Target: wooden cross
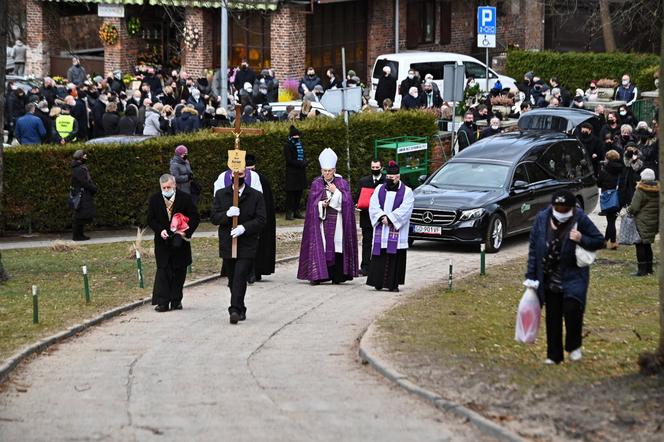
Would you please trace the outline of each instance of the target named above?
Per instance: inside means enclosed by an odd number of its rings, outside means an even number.
[[[234,149],[228,151],[228,166],[233,174],[233,206],[239,207],[239,174],[245,170],[246,166],[245,157],[247,152],[240,149],[240,137],[242,134],[255,135],[263,135],[265,130],[254,128],[243,128],[241,125],[241,105],[236,103],[236,112],[234,128],[221,128],[217,127],[213,128],[213,133],[232,133],[235,137]],[[232,238],[232,258],[237,258],[237,238]],[[233,217],[232,228],[235,229],[238,225],[238,217]]]

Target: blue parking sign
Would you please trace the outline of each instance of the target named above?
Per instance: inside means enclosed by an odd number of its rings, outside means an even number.
[[[478,26],[477,35],[495,35],[497,26],[496,21],[496,8],[487,6],[485,7],[478,7],[478,13],[477,22]]]

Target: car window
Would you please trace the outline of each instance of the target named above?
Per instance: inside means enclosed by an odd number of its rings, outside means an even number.
[[[531,115],[525,114],[518,120],[518,125],[521,130],[535,129],[542,130],[551,130],[559,132],[567,132],[568,128],[568,120],[559,116],[551,115]]]
[[[556,143],[548,148],[538,161],[539,165],[543,167],[548,172],[558,179],[568,180],[572,180],[577,178],[583,176],[583,166],[577,162],[583,159],[583,151],[579,149],[566,149],[564,143]]]
[[[477,79],[480,78],[486,78],[486,68],[478,63],[470,62],[463,62],[465,69],[466,78],[471,76]],[[489,69],[489,78],[498,78],[492,73]]]
[[[432,75],[434,80],[444,80],[444,66],[455,62],[431,62],[411,63],[410,68],[415,70],[419,72],[422,79],[428,74]]]
[[[538,165],[534,163],[526,163],[525,165],[528,175],[530,183],[536,183],[544,181],[551,179],[551,177]]]
[[[385,59],[378,59],[376,61],[373,73],[373,78],[379,78],[383,76],[383,70],[384,66],[390,66],[392,75],[396,78],[398,76],[399,62],[393,60]]]
[[[513,185],[518,181],[522,181],[528,183],[529,183],[528,174],[527,176],[526,168],[524,164],[519,164],[515,170],[512,182],[512,186]]]
[[[569,157],[571,165],[574,165],[574,177],[578,178],[586,176],[592,173],[589,163],[587,155],[584,148],[580,145],[574,142],[563,142],[565,156]]]
[[[492,164],[455,162],[446,164],[438,173],[436,173],[428,184],[438,188],[457,187],[470,187],[488,189],[495,189],[504,187],[507,179],[510,168],[507,166]]]

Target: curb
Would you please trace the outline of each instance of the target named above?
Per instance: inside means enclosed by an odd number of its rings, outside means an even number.
[[[367,363],[380,374],[408,392],[417,396],[429,402],[437,408],[446,411],[452,412],[468,420],[486,435],[502,441],[511,442],[526,442],[523,438],[474,411],[462,405],[451,402],[443,398],[437,394],[421,387],[412,382],[403,374],[397,371],[385,361],[381,359],[377,356],[375,351],[367,341],[375,334],[375,328],[373,322],[365,331],[360,339],[359,350],[359,356],[363,363]]]
[[[45,338],[24,348],[0,365],[0,385],[4,382],[12,371],[23,361],[33,354],[41,353],[48,348],[80,333],[91,327],[98,325],[121,314],[138,308],[151,302],[151,298],[143,298],[143,299],[120,306],[105,312],[80,324],[77,324],[65,330]],[[190,282],[185,284],[183,288],[189,288],[203,284],[220,278],[220,275],[211,275]],[[298,260],[300,256],[291,256],[276,260],[274,264],[280,264]]]

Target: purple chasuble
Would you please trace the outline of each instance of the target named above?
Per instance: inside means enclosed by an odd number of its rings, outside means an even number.
[[[230,170],[225,172],[224,177],[224,187],[228,187],[232,185],[233,181],[233,178],[232,173]],[[252,175],[250,169],[245,169],[245,175],[244,179],[245,184],[249,187],[251,187],[251,179]]]
[[[387,248],[387,254],[396,254],[398,247],[399,233],[390,223],[389,230]],[[379,256],[381,252],[382,232],[384,225],[380,221],[375,228],[374,235],[374,241],[372,255]],[[405,191],[405,186],[401,182],[396,194],[393,205],[392,210],[399,208],[403,202]],[[378,191],[378,197],[381,210],[384,210],[387,190],[385,185],[382,185]]]

